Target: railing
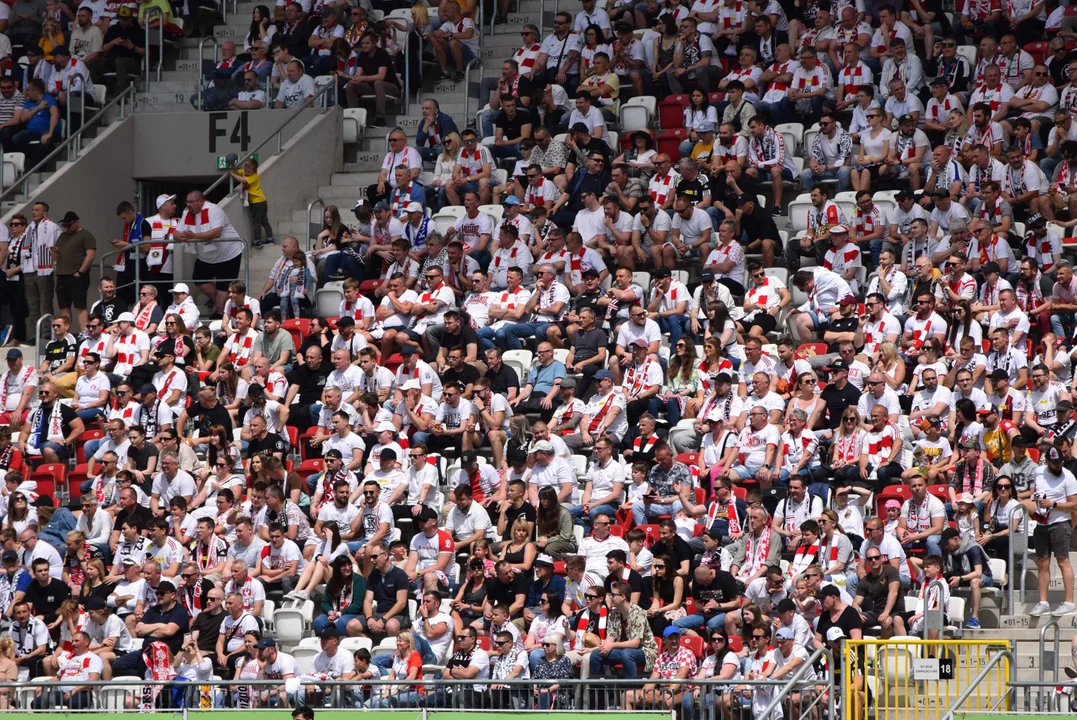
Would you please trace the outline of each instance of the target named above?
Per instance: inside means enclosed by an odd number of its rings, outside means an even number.
[[[959,695],[941,720],[953,720],[954,714],[972,695],[983,681],[987,678],[994,667],[1004,660],[1008,660],[1010,679],[1009,687],[1006,691],[990,709],[998,707],[1001,702],[1012,702],[1012,697],[1014,693],[1012,682],[1016,677],[1016,660],[1013,654],[1008,650],[1000,650],[994,654],[983,668],[972,681],[967,684],[965,688]]]
[[[232,13],[235,14],[237,10],[237,0],[222,0],[220,7],[223,21],[227,22],[228,14],[228,6],[230,2],[232,9]]]
[[[311,253],[311,234],[310,230],[312,223],[312,213],[313,209],[316,205],[319,206],[324,217],[324,215],[326,204],[320,197],[313,200],[308,204],[306,212],[306,228],[305,232],[306,236],[306,253]]]
[[[538,23],[539,38],[544,38],[545,4],[546,0],[539,0],[539,16]]]
[[[411,55],[410,48],[412,41],[413,33],[411,27],[405,31],[404,50],[405,64],[403,86],[403,105],[404,115],[408,115],[410,105]],[[419,63],[421,69],[421,48],[420,46]]]
[[[203,109],[203,94],[206,81],[205,80],[203,67],[204,53],[204,47],[207,41],[213,42],[213,64],[215,68],[218,61],[220,48],[220,41],[214,36],[210,35],[205,37],[200,40],[198,48],[198,62],[199,60],[196,100],[196,109],[200,111]],[[267,91],[267,103],[270,96]]]
[[[152,241],[153,245],[171,245],[170,252],[175,252],[178,245],[181,249],[192,245],[204,243],[235,242],[243,243],[244,251],[241,257],[247,259],[242,264],[243,270],[242,277],[232,278],[217,278],[215,282],[230,282],[236,280],[242,280],[250,289],[250,265],[249,261],[251,247],[249,239],[223,240],[218,238],[209,240],[188,240]],[[111,267],[113,259],[126,252],[130,252],[131,247],[108,251],[100,255],[99,266],[99,277],[105,277],[106,267]],[[138,254],[134,261],[134,283],[117,284],[117,291],[134,284],[136,297],[143,284],[141,277],[142,256]],[[194,278],[181,278],[177,276],[167,284],[182,282],[194,284]],[[144,245],[148,247],[151,242],[150,238],[145,238],[137,247]],[[148,282],[144,284],[156,284]]]
[[[145,81],[147,88],[150,81],[151,57],[151,45],[150,41],[152,20],[155,15],[158,20],[156,29],[159,37],[159,42],[156,63],[156,80],[160,82],[162,72],[164,48],[164,29],[165,21],[163,11],[158,7],[154,6],[147,9],[144,17],[145,25],[145,35],[144,46],[146,54],[144,63],[145,71]]]
[[[335,81],[318,89],[309,104],[287,111],[287,117],[278,126],[276,130],[271,132],[264,140],[237,161],[236,167],[241,166],[245,161],[253,156],[275,138],[277,143],[276,154],[281,154],[283,144],[282,131],[306,109],[316,107],[319,101],[324,101],[324,97],[327,91],[332,92],[334,97],[337,90],[337,85]],[[208,196],[227,179],[229,183],[229,195],[235,190],[234,178],[228,173],[224,173],[204,191],[204,195]],[[322,109],[327,110],[329,106],[323,105]]]
[[[1070,681],[1063,683],[1045,683],[1033,681],[1019,681],[1014,680],[1008,683],[1016,701],[1023,696],[1024,704],[1015,701],[1014,712],[1034,712],[1033,708],[1038,706],[1039,700],[1034,706],[1031,695],[1035,694],[1038,698],[1047,697],[1046,708],[1053,708],[1053,712],[1064,712],[1069,710],[1068,702],[1073,695],[1077,694],[1077,683]],[[1062,689],[1068,689],[1070,694],[1062,693]],[[1046,709],[1041,712],[1051,712],[1052,710]],[[1063,705],[1064,700],[1068,705]]]
[[[465,123],[469,122],[470,114],[470,103],[471,99],[470,92],[470,79],[471,71],[474,66],[479,65],[480,82],[483,70],[481,62],[478,58],[473,58],[467,65],[465,69],[465,102],[463,119]]]
[[[34,362],[35,367],[40,365],[40,356],[42,345],[42,323],[45,322],[46,333],[49,335],[49,342],[55,339],[54,331],[51,326],[52,322],[54,318],[52,314],[45,314],[38,319],[35,327]]]
[[[1052,618],[1040,628],[1039,639],[1039,665],[1038,678],[1041,684],[1046,681],[1047,664],[1046,645],[1046,635],[1049,629],[1053,629],[1053,675],[1052,682],[1057,685],[1059,677],[1060,626],[1058,618]],[[1037,706],[1043,707],[1043,695],[1042,690],[1037,696]]]
[[[1020,596],[1023,603],[1026,596],[1026,577],[1028,569],[1028,544],[1029,514],[1027,508],[1019,503],[1010,512],[1007,519],[1009,534],[1008,550],[1007,554],[1009,578],[1007,593],[1007,603],[1010,615],[1015,614],[1015,599],[1014,590],[1017,582],[1013,574],[1019,570],[1015,564],[1015,545],[1020,541],[1022,553],[1022,562],[1019,569],[1020,581]],[[1014,532],[1014,520],[1017,515],[1023,515],[1022,526],[1026,532]]]
[[[544,709],[598,711],[620,708],[626,711],[649,713],[648,720],[671,717],[671,711],[681,711],[681,716],[706,720],[721,717],[725,706],[747,710],[767,697],[792,689],[800,694],[800,709],[808,709],[826,693],[832,706],[834,694],[833,673],[828,671],[828,678],[791,683],[783,680],[660,680],[652,693],[643,690],[652,680],[577,679],[555,680],[445,680],[425,678],[404,683],[384,680],[327,680],[307,675],[284,680],[212,680],[207,682],[183,679],[163,681],[121,676],[108,681],[64,681],[65,686],[77,685],[92,689],[94,705],[101,709],[138,711],[145,690],[160,688],[156,704],[160,709],[194,709],[266,707],[257,696],[285,700],[291,705],[306,704],[322,707],[400,710],[414,714],[417,709],[516,710]],[[0,692],[9,693],[20,710],[36,701],[44,711],[68,711],[62,698],[51,692],[62,686],[52,678],[37,678],[25,683],[0,683]],[[423,693],[406,692],[410,687],[422,687]],[[790,705],[789,697],[778,696],[777,700]],[[770,713],[778,706],[772,699]],[[760,720],[771,716],[766,714],[755,717]]]
[[[77,131],[71,133],[69,129],[67,138],[30,169],[25,171],[8,187],[0,192],[0,202],[11,199],[12,192],[21,188],[22,195],[29,196],[29,178],[34,174],[42,171],[47,164],[58,158],[62,152],[66,152],[73,145],[77,148],[83,133],[111,110],[115,106],[119,106],[121,120],[125,117],[126,107],[126,102],[129,98],[133,101],[135,90],[134,85],[131,85],[110,101],[89,120],[84,119]]]
[[[74,78],[70,77],[64,79],[63,88],[66,94],[65,113],[65,131],[68,137],[72,136],[72,110],[73,98],[70,86],[71,80]],[[80,84],[80,88],[79,97],[80,103],[79,107],[80,125],[86,120],[86,91],[87,79],[79,76]],[[77,155],[78,149],[78,140],[72,143],[66,143],[67,147],[67,161],[70,162]]]
[[[809,670],[813,670],[815,664],[821,660],[826,660],[828,670],[834,668],[834,659],[831,653],[825,648],[817,648],[807,661],[801,664],[783,687],[777,693],[756,720],[769,720],[782,703],[791,697],[801,686],[803,677]],[[835,718],[835,696],[833,685],[833,673],[828,672],[830,683],[830,691],[825,694],[828,704],[828,718]],[[819,694],[809,700],[809,705],[805,708],[802,700],[797,717],[814,717],[807,713],[824,698],[824,694]]]

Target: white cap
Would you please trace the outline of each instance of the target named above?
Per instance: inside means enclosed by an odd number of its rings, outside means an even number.
[[[171,294],[181,293],[185,294],[189,294],[189,288],[187,284],[183,283],[177,283],[170,291]]]
[[[130,312],[123,312],[116,318],[116,322],[128,321],[129,322],[135,322],[135,316]]]
[[[844,631],[839,627],[833,626],[827,630],[826,640],[829,642],[833,642],[840,639],[846,637]]]
[[[176,196],[175,194],[160,194],[156,199],[156,207],[158,210],[166,203],[171,200],[175,200]]]
[[[417,378],[413,378],[406,381],[401,387],[401,391],[406,391],[414,389],[421,389],[421,385]]]
[[[395,425],[391,422],[385,421],[381,421],[375,428],[375,433],[387,432],[391,432],[396,433],[397,429]]]
[[[548,440],[539,440],[533,444],[531,448],[531,452],[553,452],[554,450],[552,443]]]
[[[408,204],[405,208],[405,212],[409,213],[414,212],[424,212],[423,205],[417,202],[413,201]]]

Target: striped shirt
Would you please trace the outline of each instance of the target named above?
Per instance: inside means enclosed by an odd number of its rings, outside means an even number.
[[[25,96],[20,92],[16,91],[9,100],[0,95],[0,123],[6,122],[12,118],[16,110],[22,107],[26,100]]]

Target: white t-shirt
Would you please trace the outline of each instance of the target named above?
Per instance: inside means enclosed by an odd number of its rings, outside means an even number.
[[[1077,480],[1069,470],[1063,468],[1060,475],[1052,475],[1045,464],[1036,470],[1034,476],[1034,498],[1041,496],[1056,503],[1064,503],[1072,496],[1077,495]],[[1045,514],[1038,512],[1032,517],[1039,522],[1051,525],[1070,521],[1071,516],[1069,512],[1052,508]]]
[[[313,78],[305,74],[295,82],[285,79],[281,84],[276,100],[283,103],[287,109],[292,109],[302,107],[315,95],[315,86]]]

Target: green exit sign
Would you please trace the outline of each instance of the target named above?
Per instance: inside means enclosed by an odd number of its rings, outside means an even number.
[[[230,166],[227,161],[227,155],[223,156],[219,155],[216,158],[216,169],[221,170],[226,170],[230,168]],[[256,161],[258,161],[259,157],[257,153],[254,153],[251,157]]]

